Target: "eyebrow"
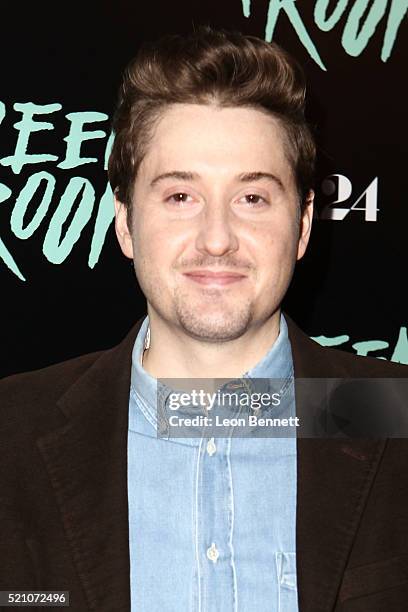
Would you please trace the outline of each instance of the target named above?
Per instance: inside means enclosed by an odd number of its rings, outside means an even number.
[[[242,173],[237,176],[238,180],[245,183],[259,181],[263,179],[273,180],[283,191],[284,189],[284,185],[280,178],[274,174],[268,172],[254,171],[252,172]],[[180,180],[191,181],[201,179],[200,175],[194,172],[184,171],[172,171],[163,173],[157,176],[151,181],[150,186],[154,187],[160,182],[170,178]]]
[[[250,172],[241,174],[238,178],[243,182],[251,182],[258,181],[264,179],[272,180],[284,191],[284,186],[282,181],[279,177],[274,174],[267,172],[261,172],[257,171],[255,172]]]
[[[153,187],[160,182],[166,179],[171,178],[181,180],[195,180],[200,178],[198,174],[193,172],[181,171],[171,171],[169,172],[163,173],[157,176],[151,181],[150,186]]]

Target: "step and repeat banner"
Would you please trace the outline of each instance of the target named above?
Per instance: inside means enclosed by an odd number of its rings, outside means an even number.
[[[116,344],[145,310],[145,301],[136,283],[132,265],[121,254],[114,235],[112,193],[107,182],[106,167],[112,140],[110,124],[122,71],[142,42],[170,32],[185,34],[199,24],[234,29],[280,43],[300,61],[308,77],[308,117],[319,143],[316,188],[317,209],[308,253],[298,266],[284,307],[302,328],[322,344],[361,354],[408,364],[407,253],[408,233],[406,98],[407,14],[408,0],[230,0],[220,2],[116,0],[112,3],[90,0],[86,3],[68,2],[2,8],[0,122],[0,221],[1,359],[0,376],[40,367]]]

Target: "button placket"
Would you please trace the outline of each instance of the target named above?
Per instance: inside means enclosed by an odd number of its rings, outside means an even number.
[[[200,602],[203,610],[211,609],[216,605],[219,610],[233,610],[235,598],[234,585],[234,570],[230,548],[232,520],[230,514],[232,503],[230,496],[231,492],[230,470],[228,469],[229,445],[226,438],[214,436],[203,439],[199,458],[201,465],[201,477],[196,480],[200,491],[197,497],[199,524],[198,543],[202,555],[201,578],[198,585]]]

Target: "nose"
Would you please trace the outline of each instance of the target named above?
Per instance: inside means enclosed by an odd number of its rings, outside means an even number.
[[[234,252],[238,250],[239,244],[238,238],[234,226],[233,213],[220,202],[213,202],[204,207],[203,214],[200,220],[200,228],[197,235],[196,244],[197,250],[204,254],[215,256],[223,256]]]

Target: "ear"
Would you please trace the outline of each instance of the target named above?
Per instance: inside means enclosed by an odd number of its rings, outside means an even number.
[[[121,202],[117,198],[116,194],[114,195],[115,217],[115,229],[117,238],[122,251],[125,256],[133,260],[133,248],[131,234],[129,230],[127,219],[127,207]]]
[[[310,190],[306,197],[305,205],[301,214],[299,233],[299,238],[297,256],[297,260],[302,258],[306,250],[309,240],[312,225],[314,196],[315,194],[313,190]]]

